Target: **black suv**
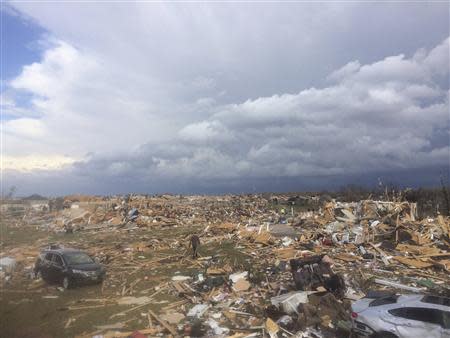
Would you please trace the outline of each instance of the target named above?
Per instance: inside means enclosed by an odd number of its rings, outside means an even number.
[[[93,283],[101,283],[105,276],[105,270],[103,266],[95,262],[89,255],[82,251],[68,248],[52,248],[41,252],[36,262],[34,271],[36,275],[41,277],[47,282],[53,282],[62,283],[63,287],[67,289],[77,285]]]

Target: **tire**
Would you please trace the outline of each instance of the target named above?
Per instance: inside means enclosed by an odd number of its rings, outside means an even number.
[[[63,288],[67,290],[68,289],[72,288],[73,284],[71,280],[68,276],[65,276],[63,279],[62,284]]]
[[[390,332],[386,331],[380,331],[382,332],[377,332],[374,336],[374,338],[398,338],[398,336]]]

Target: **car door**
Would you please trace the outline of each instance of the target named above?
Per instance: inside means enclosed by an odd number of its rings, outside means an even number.
[[[409,320],[405,318],[404,313],[404,308],[396,308],[398,309],[393,309],[386,311],[380,311],[380,319],[382,320],[382,324],[378,326],[380,331],[387,331],[392,333],[396,335],[401,338],[408,337],[406,334],[408,332],[411,337],[411,324]]]
[[[430,308],[410,307],[404,307],[390,310],[387,312],[395,318],[392,322],[396,324],[396,334],[401,337],[420,338],[428,337],[431,338],[441,338],[442,329],[441,324],[441,314],[438,310]]]
[[[51,263],[53,259],[53,254],[51,253],[46,253],[43,258],[40,264],[40,269],[39,267],[42,277],[45,279],[51,279]]]
[[[62,281],[64,274],[65,267],[64,266],[64,262],[62,258],[59,254],[54,254],[53,257],[51,271],[52,269],[52,279],[58,282]]]
[[[419,321],[420,320],[408,320],[408,326],[403,335],[404,337],[408,337],[425,338],[423,337],[432,338],[441,338],[442,329],[439,325],[431,323]],[[404,327],[398,331],[403,332]]]
[[[443,311],[442,314],[442,333],[441,337],[450,337],[450,312],[447,311]]]

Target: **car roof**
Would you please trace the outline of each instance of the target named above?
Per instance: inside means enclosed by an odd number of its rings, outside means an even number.
[[[58,249],[48,249],[41,251],[44,253],[55,253],[59,254],[70,253],[79,252],[83,252],[82,250],[70,248],[60,248]]]
[[[435,308],[440,309],[446,311],[450,311],[450,306],[442,304],[436,304],[435,302],[425,301],[427,297],[431,298],[431,296],[421,294],[416,294],[418,295],[401,295],[397,301],[397,305],[401,305],[404,307],[408,306],[409,307],[411,306],[416,307]],[[439,296],[432,296],[434,298],[440,298],[449,300],[447,299],[449,298]]]
[[[437,304],[434,302],[427,302],[422,300],[429,295],[419,294],[411,294],[407,295],[400,295],[395,303],[386,304],[373,307],[367,307],[364,311],[369,311],[376,310],[374,311],[385,310],[390,310],[399,308],[410,307],[428,308],[433,309],[438,309],[444,311],[450,311],[450,306],[445,305],[441,304]],[[445,297],[433,296],[438,298],[449,299]]]

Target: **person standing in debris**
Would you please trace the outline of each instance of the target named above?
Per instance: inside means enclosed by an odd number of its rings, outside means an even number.
[[[191,236],[189,247],[192,247],[193,253],[192,258],[193,256],[193,260],[194,259],[198,257],[198,249],[200,245],[200,240],[199,236],[198,236],[194,234],[194,235]]]

